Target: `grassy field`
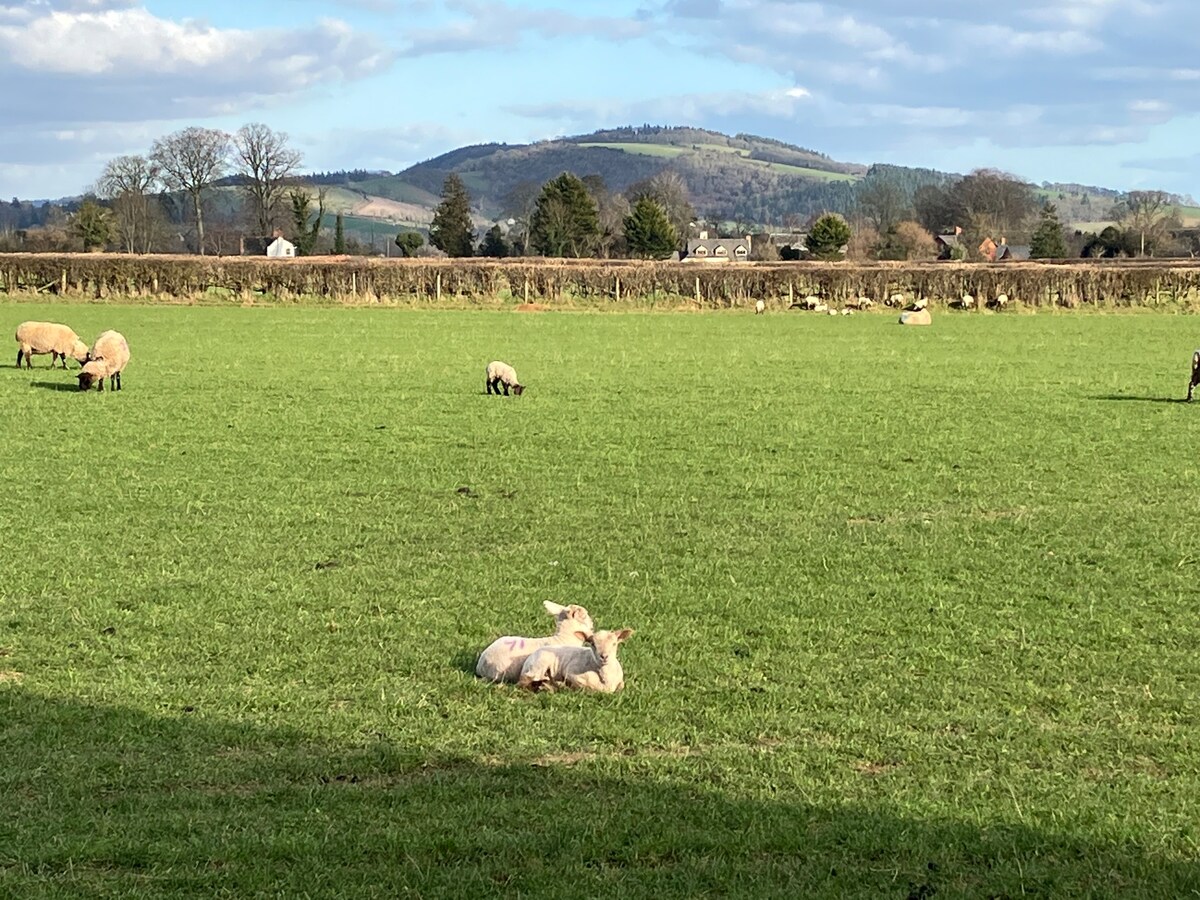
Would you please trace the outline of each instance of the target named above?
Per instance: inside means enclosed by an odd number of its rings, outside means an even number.
[[[137,896],[970,897],[1185,897],[1199,892],[1200,535],[1195,526],[1200,410],[1179,403],[1197,336],[1178,315],[937,315],[933,329],[899,329],[890,314],[835,318],[798,314],[571,313],[7,304],[2,320],[61,319],[89,337],[110,326],[127,334],[133,353],[121,393],[76,394],[72,372],[0,365],[0,467],[6,500],[0,523],[0,895],[25,898]],[[623,651],[627,689],[617,696],[528,695],[473,679],[474,656],[497,634],[548,631],[542,599],[585,603],[600,626],[638,629]],[[529,389],[521,399],[484,396],[482,367],[493,357],[513,362]]]
[[[752,160],[748,150],[724,145],[706,144],[681,146],[653,144],[636,142],[591,142],[578,144],[582,147],[593,147],[614,149],[633,154],[669,158],[674,158],[684,154],[690,154],[698,150],[726,153],[739,156],[764,168],[787,174],[797,175],[823,181],[844,181],[853,182],[860,179],[855,175],[762,160]]]

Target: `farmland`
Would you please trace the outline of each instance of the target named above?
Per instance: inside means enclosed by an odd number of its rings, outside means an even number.
[[[0,367],[4,555],[0,560],[0,893],[11,896],[486,896],[1179,897],[1196,891],[1200,656],[1197,409],[1180,402],[1194,345],[1191,316],[1147,313],[936,314],[932,329],[898,329],[891,314],[583,312],[50,303],[24,295],[0,303],[6,328],[26,319],[61,319],[89,338],[110,326],[127,334],[133,355],[121,393],[75,393],[73,371]],[[548,631],[541,600],[585,603],[600,626],[638,630],[622,653],[628,687],[617,696],[528,695],[473,679],[474,655],[496,635]],[[529,388],[521,399],[485,396],[482,367],[493,357],[512,362]]]

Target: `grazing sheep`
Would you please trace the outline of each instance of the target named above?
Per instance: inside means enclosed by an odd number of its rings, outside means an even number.
[[[476,676],[494,682],[516,682],[521,674],[522,666],[528,657],[541,648],[555,646],[582,646],[584,642],[593,633],[593,623],[589,613],[584,607],[577,605],[562,606],[551,601],[544,601],[543,605],[547,613],[555,617],[557,625],[555,632],[550,636],[539,638],[528,638],[516,636],[504,636],[497,639],[482,652],[477,661]]]
[[[1191,402],[1193,398],[1193,392],[1196,385],[1200,383],[1200,349],[1193,352],[1191,378],[1186,397],[1187,402]]]
[[[905,302],[904,294],[900,293],[894,293],[885,301],[885,305],[894,308],[903,306]]]
[[[89,390],[95,381],[98,390],[103,391],[103,384],[106,377],[110,379],[110,389],[116,391],[122,389],[121,373],[129,361],[130,353],[127,341],[121,333],[110,330],[104,332],[99,336],[87,355],[88,360],[78,374],[80,391]]]
[[[849,308],[855,308],[859,310],[864,311],[871,309],[874,305],[874,301],[865,296],[859,296],[857,300],[848,304]]]
[[[1009,298],[1007,294],[1001,293],[992,301],[987,305],[994,309],[1002,309],[1009,303]]]
[[[26,367],[32,369],[32,355],[51,353],[51,368],[61,358],[62,368],[66,369],[66,358],[70,356],[82,364],[86,361],[88,350],[87,346],[72,329],[63,324],[33,321],[20,323],[15,334],[15,339],[20,344],[17,356],[17,368],[21,368],[22,358],[26,363]]]
[[[623,669],[617,658],[618,646],[634,634],[633,630],[627,628],[617,631],[596,631],[584,647],[548,647],[538,650],[526,660],[521,670],[518,685],[529,690],[552,689],[560,685],[568,688],[607,693],[612,693],[624,688]]]
[[[520,384],[514,368],[508,364],[498,361],[493,361],[486,366],[486,385],[488,394],[494,393],[500,395],[502,387],[504,396],[509,394],[510,387],[515,395],[520,396],[523,392],[524,386]]]
[[[918,310],[908,310],[902,311],[898,324],[912,326],[931,325],[931,315],[928,309],[923,308]]]
[[[764,300],[760,299],[755,302],[755,315],[762,315],[765,311],[765,304]]]

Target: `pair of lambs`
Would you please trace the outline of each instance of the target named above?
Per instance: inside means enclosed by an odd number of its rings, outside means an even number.
[[[585,608],[574,604],[564,606],[545,600],[544,609],[556,619],[556,630],[552,635],[540,638],[506,636],[498,638],[479,655],[475,675],[488,681],[517,683],[520,687],[535,691],[561,687],[605,693],[616,692],[624,687],[623,669],[617,658],[617,648],[635,632],[627,628],[616,631],[594,631],[591,616]]]

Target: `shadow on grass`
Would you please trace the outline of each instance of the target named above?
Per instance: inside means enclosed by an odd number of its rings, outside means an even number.
[[[1088,398],[1097,401],[1123,401],[1168,404],[1188,404],[1187,400],[1183,398],[1173,397],[1157,397],[1126,395],[1096,395]]]
[[[476,650],[465,649],[455,652],[449,660],[449,665],[453,668],[468,674],[474,676],[479,654]]]
[[[1158,859],[1131,842],[1092,841],[1007,822],[925,821],[853,802],[831,807],[805,803],[781,781],[780,799],[727,796],[695,762],[615,753],[598,760],[576,754],[491,765],[483,759],[429,758],[379,737],[338,749],[300,732],[205,720],[202,711],[155,714],[53,701],[11,685],[0,694],[0,792],[6,799],[0,826],[0,892],[8,896],[419,896],[690,897],[703,896],[852,897],[1183,896],[1200,886],[1200,873],[1187,863]]]
[[[79,392],[79,386],[77,382],[72,384],[60,382],[36,381],[38,382],[31,382],[31,387],[45,390],[69,392]]]

